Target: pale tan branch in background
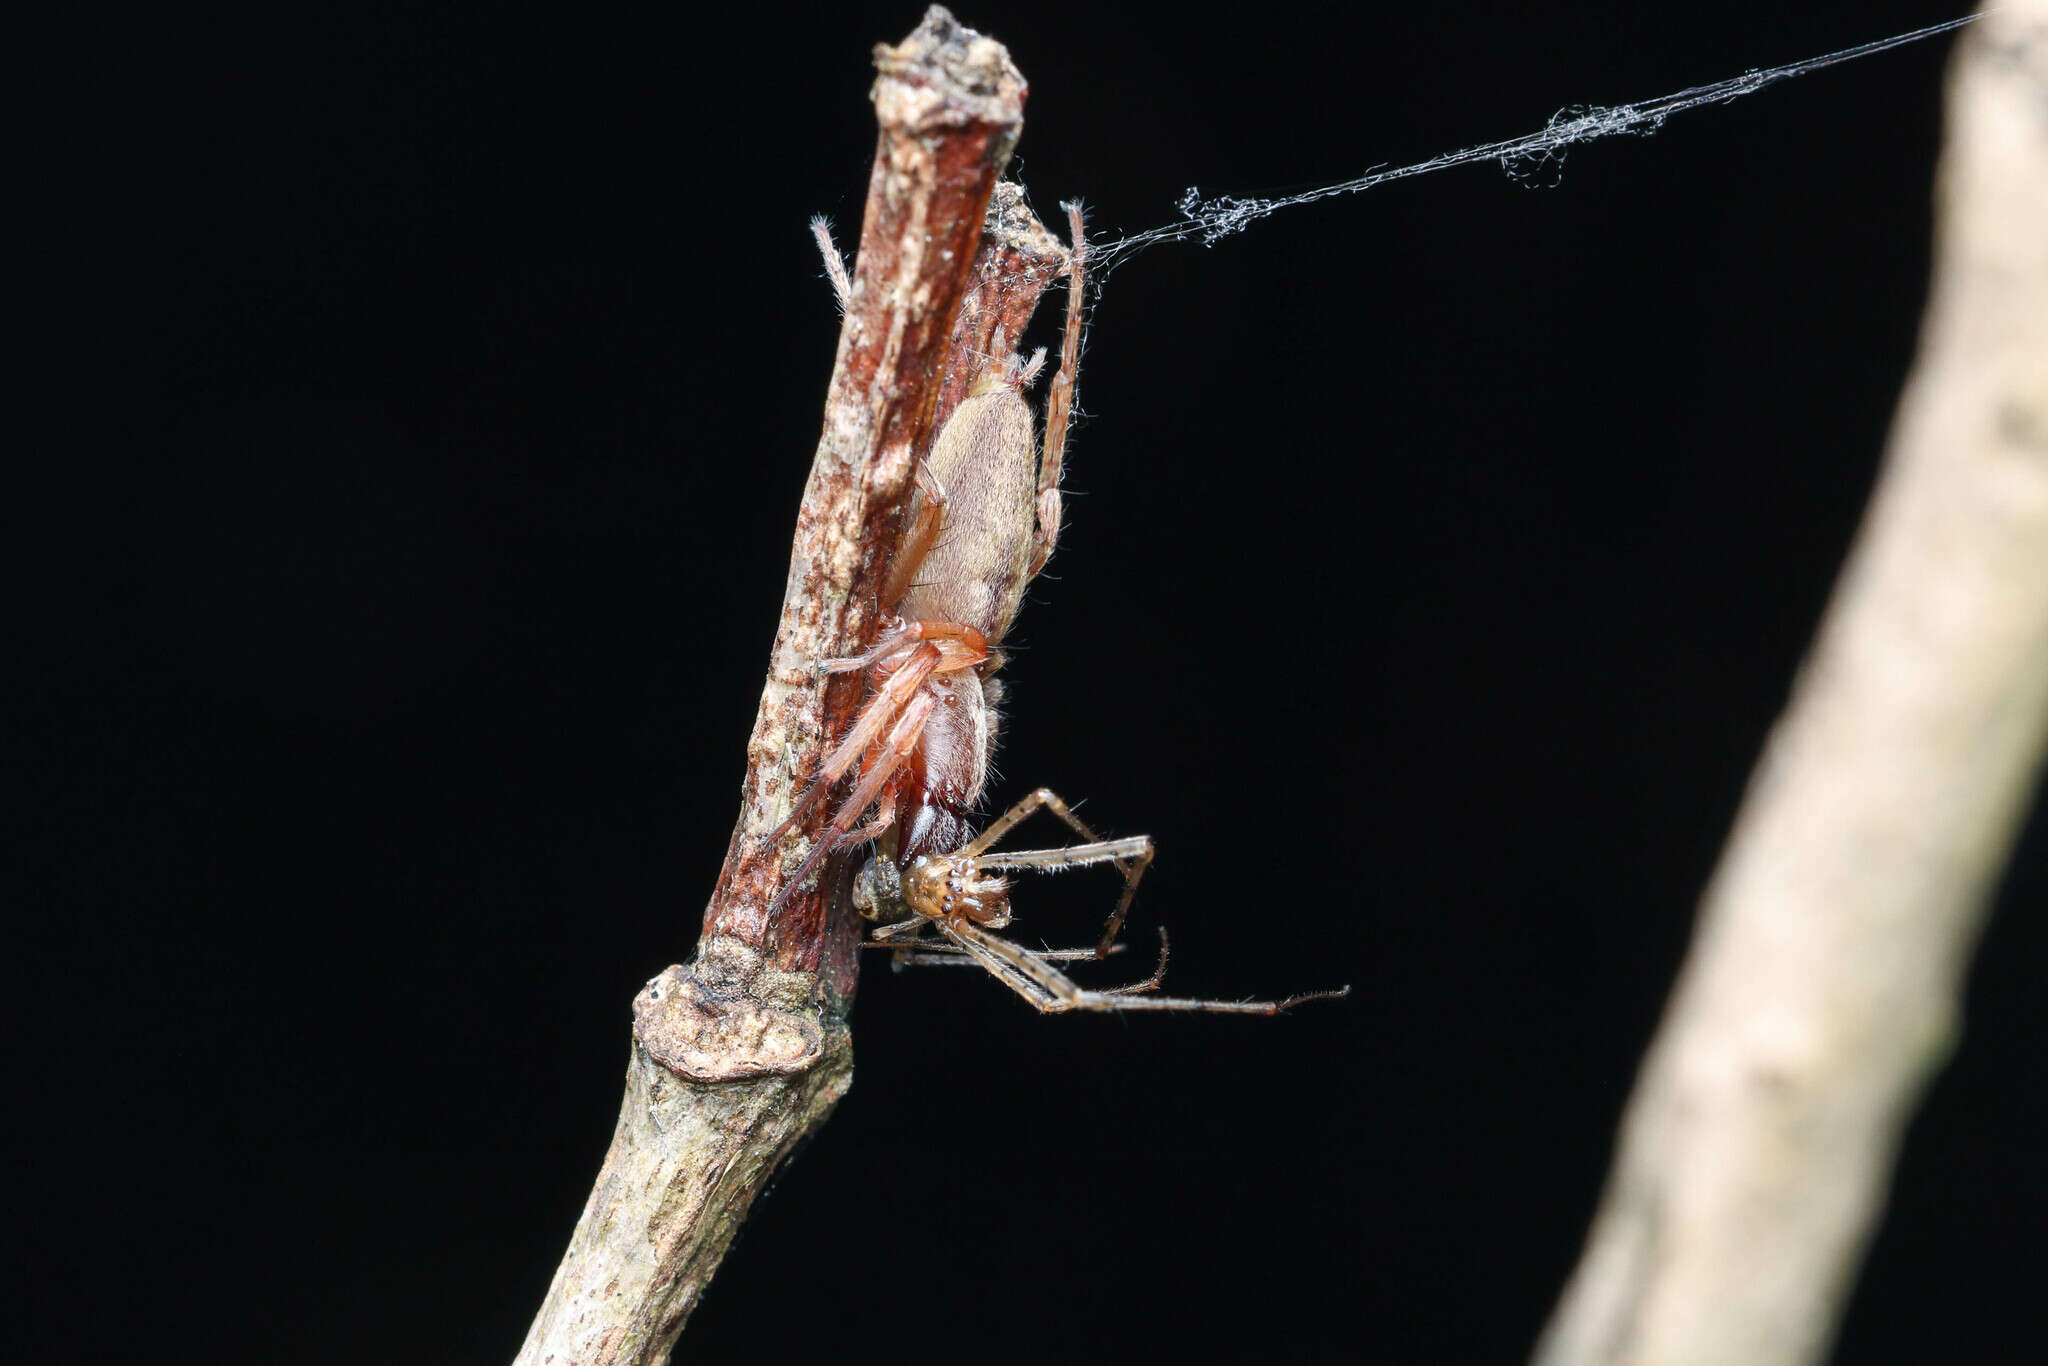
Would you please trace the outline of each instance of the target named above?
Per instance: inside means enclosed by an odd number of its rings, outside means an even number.
[[[1900,402],[1879,486],[1787,709],[1759,762],[1728,847],[1704,897],[1694,945],[1624,1118],[1616,1161],[1584,1254],[1535,1357],[1541,1366],[1599,1363],[1806,1363],[1823,1358],[1881,1205],[1902,1133],[1927,1082],[1954,1044],[1967,961],[2038,777],[2048,725],[2048,0],[2002,0],[1961,36],[1950,74],[1947,136],[1939,178],[1935,277],[1918,357]]]

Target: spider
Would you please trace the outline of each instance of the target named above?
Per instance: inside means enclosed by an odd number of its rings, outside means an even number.
[[[1060,478],[1081,340],[1086,247],[1081,207],[1070,202],[1067,311],[1059,366],[1049,385],[1042,461],[1024,391],[1044,368],[1042,349],[1026,362],[998,338],[1000,356],[971,386],[920,463],[881,600],[887,607],[875,645],[858,657],[826,661],[827,672],[867,671],[873,692],[850,728],[828,756],[809,790],[767,840],[780,839],[857,764],[859,779],[777,898],[777,904],[805,882],[831,850],[892,835],[897,860],[960,848],[972,834],[968,816],[983,795],[997,720],[990,677],[1003,662],[1000,645],[1017,615],[1025,588],[1053,554],[1061,519]],[[821,224],[816,231],[843,308],[849,292],[844,267]]]
[[[1137,982],[1104,990],[1086,990],[1053,966],[1054,961],[1102,956],[1106,948],[1033,951],[990,932],[1009,924],[1008,882],[1000,872],[1028,868],[1051,872],[1112,861],[1125,871],[1125,888],[1111,919],[1112,927],[1122,922],[1138,879],[1155,852],[1149,835],[1101,840],[1052,791],[1040,787],[956,851],[915,855],[901,868],[885,855],[871,858],[854,879],[852,903],[869,920],[889,920],[875,928],[869,947],[896,949],[898,963],[975,962],[1043,1013],[1144,1010],[1274,1015],[1308,1001],[1347,997],[1350,987],[1297,994],[1277,1001],[1233,1001],[1146,995],[1158,987],[1168,964],[1168,940],[1162,927],[1160,957],[1151,975]],[[988,852],[1002,836],[1041,807],[1058,816],[1087,842],[1065,848]]]

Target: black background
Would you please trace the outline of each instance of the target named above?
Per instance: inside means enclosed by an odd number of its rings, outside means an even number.
[[[56,493],[24,505],[51,535],[23,601],[50,634],[27,655],[32,921],[23,959],[39,1160],[33,1286],[78,1360],[505,1361],[544,1291],[613,1126],[635,989],[688,951],[726,841],[836,330],[804,221],[828,212],[850,248],[872,153],[868,48],[915,25],[908,4],[633,21],[350,15],[108,29],[62,58],[45,128],[50,268],[65,292],[40,347],[66,373]],[[1554,189],[1472,167],[1286,213],[1216,247],[1164,246],[1110,277],[1089,331],[1063,546],[1017,626],[998,803],[1044,782],[1161,848],[1133,927],[1173,926],[1179,990],[1233,996],[1353,983],[1352,999],[1279,1020],[1038,1018],[991,982],[959,972],[865,977],[852,1094],[757,1210],[690,1327],[679,1362],[888,1354],[903,1361],[1283,1357],[1492,1362],[1523,1356],[1577,1254],[1621,1104],[1688,935],[1691,910],[1867,494],[1924,295],[1943,39],[1574,152]],[[1045,217],[1079,195],[1103,239],[1168,221],[1180,191],[1287,192],[1538,127],[1561,105],[1642,98],[1952,17],[1949,6],[1828,4],[1250,9],[1212,18],[983,4],[961,17],[1006,40],[1033,87],[1017,170]],[[1840,1360],[1917,1361],[2041,1338],[2043,872],[2037,816],[1971,979],[1965,1042],[1910,1134],[1894,1203],[1848,1315]],[[1086,939],[1114,885],[1080,875],[1027,887],[1018,907],[1031,934]]]

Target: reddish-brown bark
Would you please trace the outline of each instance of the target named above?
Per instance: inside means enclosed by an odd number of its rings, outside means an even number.
[[[859,653],[872,641],[879,615],[878,598],[913,464],[1002,336],[1014,344],[1042,291],[1064,269],[1065,251],[1032,216],[1017,187],[997,184],[1021,127],[1025,83],[1000,47],[935,8],[903,45],[878,47],[875,100],[880,131],[849,303],[826,403],[823,431],[798,516],[780,624],[749,750],[741,813],[704,920],[704,937],[733,937],[764,950],[777,969],[823,972],[835,996],[851,991],[856,926],[827,924],[835,869],[768,910],[806,850],[800,839],[765,842],[817,771],[834,735],[844,733],[861,701],[861,676],[823,674],[818,661]],[[792,833],[814,838],[831,811],[820,803]]]

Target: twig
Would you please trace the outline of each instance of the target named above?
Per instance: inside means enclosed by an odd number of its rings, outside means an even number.
[[[1538,1363],[1804,1363],[1823,1357],[1881,1203],[1900,1138],[1921,1091],[1954,1044],[1962,976],[2039,771],[2048,725],[2048,0],[2001,0],[1961,39],[1951,72],[1948,139],[1941,170],[1936,277],[1918,359],[1897,413],[1883,477],[1785,717],[1770,740],[1704,904],[1693,950],[1625,1117],[1616,1162],[1585,1253],[1537,1353]]]
[[[869,643],[912,464],[1002,331],[1013,342],[1066,255],[1024,207],[1021,190],[997,183],[1021,129],[1025,84],[1003,48],[934,6],[904,44],[877,47],[874,100],[880,132],[854,275],[816,453],[801,506],[771,666],[751,740],[741,811],[691,965],[667,968],[636,998],[634,1038],[622,1107],[610,1149],[560,1267],[517,1360],[520,1366],[663,1362],[757,1194],[800,1138],[821,1124],[851,1083],[851,1042],[844,1020],[855,981],[859,921],[831,914],[832,871],[767,911],[829,810],[774,847],[766,844],[860,700],[858,678],[822,676],[818,661],[858,653]]]

